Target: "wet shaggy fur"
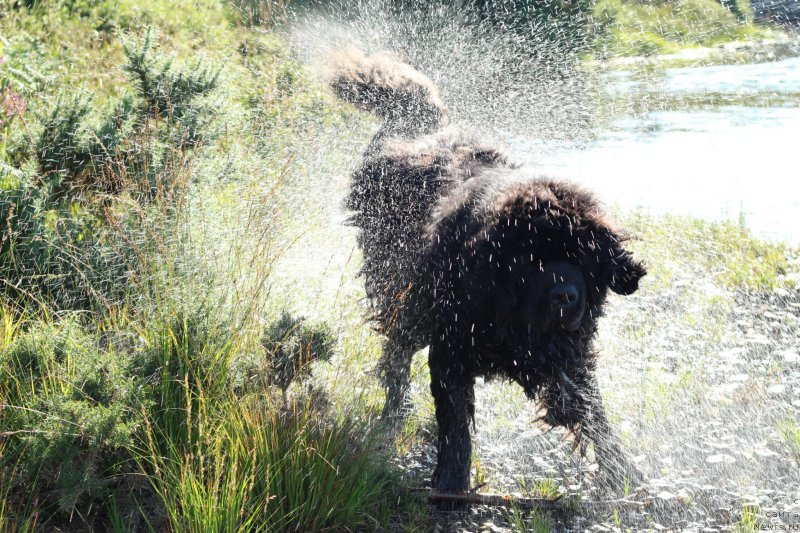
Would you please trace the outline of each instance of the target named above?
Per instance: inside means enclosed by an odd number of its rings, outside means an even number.
[[[515,381],[546,409],[545,422],[571,429],[579,443],[582,434],[594,442],[596,459],[609,475],[620,474],[624,455],[607,421],[593,374],[596,356],[591,345],[609,288],[620,294],[634,293],[645,270],[622,246],[623,237],[590,193],[573,184],[540,177],[510,163],[501,151],[447,124],[447,111],[436,87],[427,77],[390,55],[345,51],[333,59],[327,74],[330,85],[344,99],[383,118],[383,125],[367,148],[360,168],[354,173],[347,207],[353,212],[352,223],[360,229],[358,240],[363,251],[365,287],[385,342],[381,370],[387,393],[384,417],[396,417],[402,412],[408,387],[412,354],[429,346],[429,365],[438,426],[438,462],[432,482],[438,490],[468,490],[471,447],[469,429],[474,413],[473,385],[477,376],[501,376]],[[567,322],[562,308],[552,303],[552,287],[565,283],[565,276],[578,295],[580,309],[570,307],[575,323]]]

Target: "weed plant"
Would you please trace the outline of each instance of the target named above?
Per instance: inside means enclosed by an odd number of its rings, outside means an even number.
[[[387,496],[399,491],[399,482],[373,445],[370,427],[341,411],[328,414],[325,393],[311,386],[290,388],[332,354],[336,340],[325,323],[294,320],[290,326],[269,318],[270,269],[282,247],[274,242],[286,219],[281,199],[292,165],[282,147],[293,146],[308,124],[337,120],[341,112],[328,104],[278,40],[255,32],[243,36],[237,61],[184,62],[161,53],[157,46],[172,43],[176,49],[204,39],[186,28],[202,20],[208,33],[223,32],[220,48],[235,41],[232,30],[221,30],[233,16],[217,7],[190,6],[182,23],[156,5],[143,18],[158,22],[161,32],[143,29],[138,36],[110,30],[97,45],[120,63],[116,75],[128,80],[127,88],[110,90],[87,83],[90,91],[53,90],[51,66],[59,62],[49,40],[70,39],[58,21],[80,34],[102,11],[105,2],[78,4],[63,2],[51,11],[34,2],[11,11],[0,24],[42,38],[35,51],[22,39],[2,43],[16,65],[37,55],[43,71],[38,90],[25,92],[27,111],[5,125],[0,173],[0,320],[0,530],[26,530],[35,527],[90,530],[289,531],[375,527],[387,519]],[[122,25],[139,4],[126,2],[109,21]]]

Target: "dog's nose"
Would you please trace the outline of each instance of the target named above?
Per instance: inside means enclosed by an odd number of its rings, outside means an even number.
[[[566,283],[561,283],[550,288],[548,292],[548,296],[551,309],[567,309],[576,305],[579,298],[579,293],[577,289],[574,285]]]

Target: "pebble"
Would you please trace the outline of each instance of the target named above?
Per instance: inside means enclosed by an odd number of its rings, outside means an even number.
[[[714,464],[717,463],[731,463],[735,462],[735,458],[733,456],[726,454],[715,454],[707,457],[706,462]]]

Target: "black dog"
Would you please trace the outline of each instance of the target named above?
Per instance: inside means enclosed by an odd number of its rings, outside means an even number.
[[[546,409],[545,422],[572,430],[578,445],[583,434],[595,443],[595,454],[602,470],[620,480],[631,472],[607,421],[593,374],[595,359],[592,342],[608,289],[624,295],[634,292],[646,270],[621,245],[621,236],[591,194],[574,185],[534,176],[508,162],[502,153],[446,126],[447,114],[436,87],[427,77],[387,53],[368,56],[349,50],[333,60],[328,81],[340,97],[383,117],[383,125],[366,150],[361,168],[355,172],[347,206],[355,212],[351,221],[360,229],[359,243],[363,251],[367,295],[375,306],[377,322],[386,338],[381,369],[387,393],[384,417],[396,417],[402,409],[409,382],[410,361],[414,352],[429,346],[429,365],[438,426],[438,464],[432,479],[436,489],[462,491],[468,489],[471,447],[469,425],[474,413],[473,387],[476,376],[503,375],[519,383],[530,398],[538,399]]]

